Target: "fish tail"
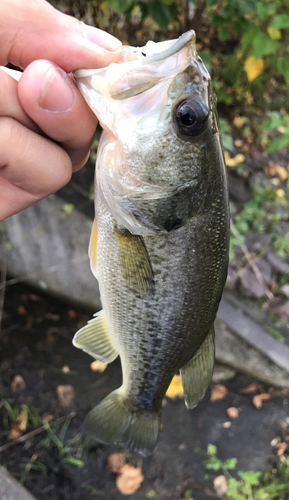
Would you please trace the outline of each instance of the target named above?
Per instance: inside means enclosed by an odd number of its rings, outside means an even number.
[[[161,416],[161,411],[152,413],[139,413],[131,408],[122,387],[113,392],[88,414],[84,424],[87,431],[97,440],[105,444],[119,443],[127,447],[133,452],[145,456],[149,455],[153,450],[157,441],[159,432]]]

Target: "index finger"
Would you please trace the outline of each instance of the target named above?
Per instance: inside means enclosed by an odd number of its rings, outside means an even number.
[[[31,62],[37,59],[44,59],[51,60],[67,72],[80,68],[98,68],[120,60],[121,42],[111,35],[99,29],[89,26],[70,16],[63,14],[47,2],[43,0],[31,0],[27,2],[20,0],[0,0],[0,20],[6,20],[0,23],[0,65],[6,65],[8,61],[24,69]]]

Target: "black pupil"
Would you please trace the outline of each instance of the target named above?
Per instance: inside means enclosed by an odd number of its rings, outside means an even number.
[[[197,117],[195,111],[190,106],[185,104],[179,110],[179,118],[182,124],[187,127],[190,127],[194,125],[197,119]]]

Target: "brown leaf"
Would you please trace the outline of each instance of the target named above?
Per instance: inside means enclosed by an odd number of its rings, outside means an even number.
[[[49,424],[52,420],[53,422],[54,416],[50,414],[51,415],[47,415],[43,417],[42,416],[42,420],[48,422]]]
[[[260,409],[262,407],[263,401],[269,400],[271,397],[271,395],[267,393],[264,393],[254,396],[253,401],[253,405],[258,409]]]
[[[214,487],[214,489],[218,497],[221,498],[225,496],[223,495],[226,495],[228,487],[226,478],[224,475],[220,475],[220,476],[215,477],[213,481]]]
[[[23,305],[19,305],[17,308],[17,311],[19,315],[27,315],[27,311],[25,307]]]
[[[224,385],[220,384],[218,384],[212,388],[211,393],[210,401],[212,401],[221,400],[225,398],[228,392],[228,390]]]
[[[126,495],[130,495],[137,491],[144,479],[142,472],[140,467],[135,467],[129,464],[125,464],[119,471],[119,475],[116,480],[116,485],[118,489],[122,494]]]
[[[73,309],[69,309],[67,312],[68,316],[72,319],[76,319],[77,317],[77,312]]]
[[[229,407],[227,410],[227,414],[229,418],[234,419],[238,417],[239,415],[240,409],[235,407]]]
[[[60,405],[64,408],[69,408],[73,406],[74,401],[75,397],[75,393],[74,388],[70,385],[58,385],[56,389],[57,394]]]
[[[183,397],[183,387],[181,381],[180,375],[175,375],[172,380],[170,385],[167,390],[166,395],[169,398],[174,399]]]
[[[66,374],[70,373],[70,369],[68,365],[64,365],[62,368],[62,373]]]
[[[120,472],[120,471],[125,464],[126,462],[126,458],[124,454],[122,453],[114,453],[108,456],[108,467],[109,471],[116,474]]]
[[[13,393],[24,390],[26,388],[26,384],[22,376],[20,375],[15,375],[12,381],[11,386],[11,392]]]
[[[12,428],[8,436],[8,440],[13,440],[17,438],[22,435],[25,431],[28,423],[27,412],[26,412],[22,410],[19,414],[16,422]]]
[[[245,394],[250,393],[259,392],[263,390],[261,386],[256,383],[253,383],[251,384],[245,388],[244,388],[239,391],[241,394]]]
[[[91,370],[94,371],[101,373],[104,372],[108,365],[98,360],[94,360],[90,365]]]
[[[274,447],[276,447],[278,451],[277,452],[277,456],[282,456],[287,449],[288,447],[287,443],[283,442],[276,444],[276,446]]]

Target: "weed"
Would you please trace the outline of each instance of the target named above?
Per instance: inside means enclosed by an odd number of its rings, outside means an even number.
[[[236,468],[237,463],[237,459],[233,458],[222,461],[217,456],[217,447],[209,443],[207,450],[209,458],[205,465],[206,469],[217,471],[221,470],[227,479],[227,496],[228,500],[281,500],[286,498],[283,496],[289,493],[289,457],[283,457],[283,460],[278,464],[277,469],[269,469],[266,473],[251,471],[238,471],[239,480],[231,476],[229,470]]]
[[[81,459],[83,452],[84,444],[77,445],[77,447],[75,450],[75,439],[68,441],[64,445],[65,438],[71,419],[67,418],[57,436],[58,428],[51,428],[50,424],[46,421],[43,422],[47,434],[43,442],[43,446],[47,448],[55,447],[57,451],[60,460],[56,467],[55,466],[54,472],[58,472],[64,464],[69,464],[81,468],[84,464]]]

